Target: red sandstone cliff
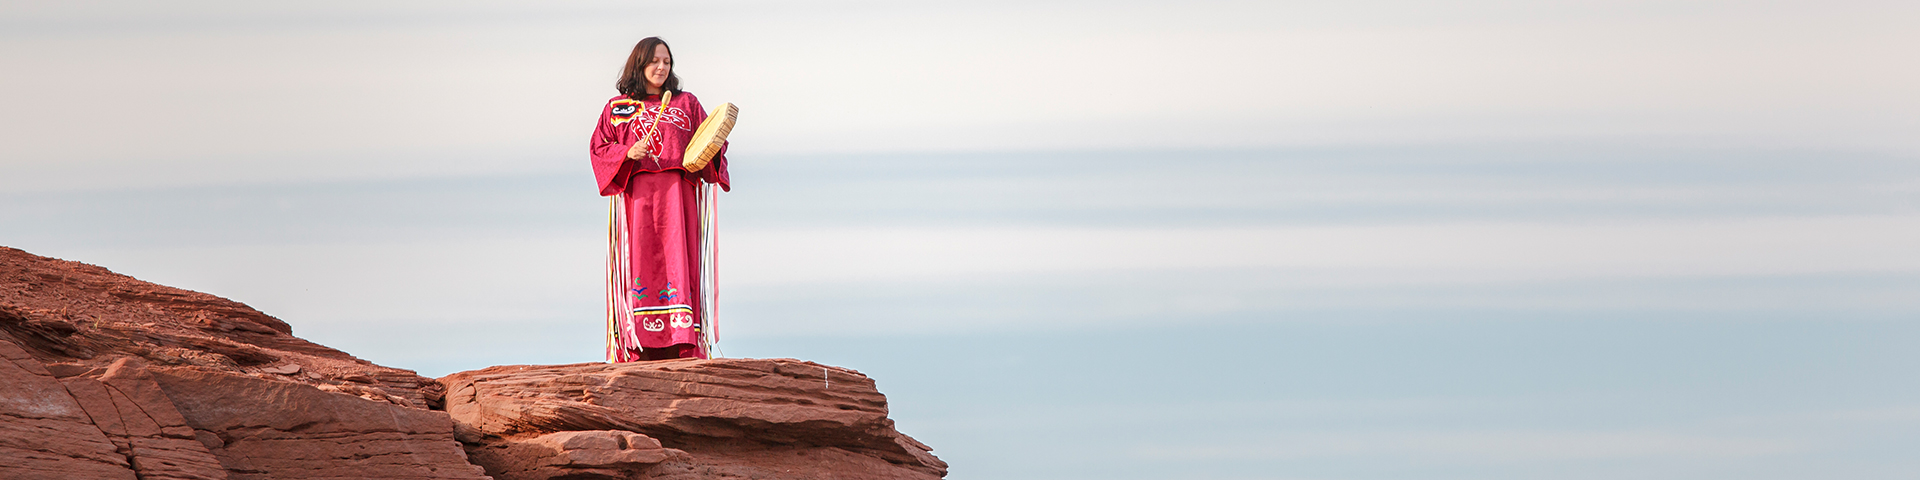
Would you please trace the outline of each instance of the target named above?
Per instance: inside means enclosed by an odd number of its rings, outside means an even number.
[[[616,365],[500,366],[430,380],[407,370],[383,367],[293,336],[289,324],[228,299],[139,281],[95,266],[51,259],[0,246],[0,479],[320,479],[325,478],[466,479],[941,478],[947,469],[928,447],[892,429],[884,396],[859,372],[789,359],[684,360]]]

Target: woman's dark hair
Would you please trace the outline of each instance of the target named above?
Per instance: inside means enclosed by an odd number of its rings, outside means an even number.
[[[645,75],[643,71],[652,58],[656,46],[667,46],[666,42],[658,37],[647,37],[638,43],[628,58],[616,85],[618,92],[634,99],[639,99],[647,95]],[[681,92],[678,78],[669,64],[669,74],[661,90],[677,93]],[[671,58],[671,46],[667,49]]]

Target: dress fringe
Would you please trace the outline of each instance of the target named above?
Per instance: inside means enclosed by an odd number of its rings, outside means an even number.
[[[718,240],[717,217],[717,192],[713,185],[701,182],[698,189],[698,209],[700,217],[700,276],[701,331],[700,336],[702,344],[699,348],[711,358],[720,358],[717,320],[718,302],[718,270],[717,266]]]
[[[625,206],[626,202],[624,192],[609,197],[607,276],[607,322],[606,357],[609,364],[631,360],[626,343],[621,337],[620,326],[630,323],[632,312],[631,303],[627,293],[632,287],[631,282]]]

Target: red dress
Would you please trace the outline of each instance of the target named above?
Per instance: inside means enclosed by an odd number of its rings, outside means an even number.
[[[612,197],[610,219],[608,361],[615,362],[684,357],[708,357],[705,329],[711,324],[713,255],[711,238],[704,242],[701,234],[712,235],[711,222],[710,185],[730,190],[724,147],[709,165],[697,172],[687,172],[681,164],[686,146],[707,113],[692,93],[671,94],[663,110],[658,94],[637,100],[621,95],[609,100],[599,117],[589,151],[601,195]],[[652,130],[652,158],[637,161],[626,158],[627,149]]]

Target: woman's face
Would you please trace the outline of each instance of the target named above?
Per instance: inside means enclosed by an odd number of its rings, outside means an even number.
[[[672,68],[672,58],[667,46],[658,44],[654,50],[652,58],[644,68],[643,72],[649,91],[656,93],[663,87],[668,78]]]

